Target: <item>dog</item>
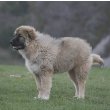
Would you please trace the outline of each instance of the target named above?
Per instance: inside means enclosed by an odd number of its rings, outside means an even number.
[[[80,98],[84,98],[85,96],[85,86],[87,77],[90,69],[93,64],[96,63],[103,64],[103,60],[99,55],[93,54],[92,53],[92,49],[91,47],[85,40],[78,38],[67,37],[56,39],[47,34],[45,34],[41,33],[34,28],[35,27],[27,26],[21,26],[17,28],[14,33],[14,37],[10,42],[14,49],[18,50],[18,51],[22,56],[25,60],[25,64],[29,71],[34,74],[36,83],[37,84],[38,94],[38,98],[46,100],[48,100],[50,95],[50,91],[52,86],[52,78],[55,73],[59,73],[68,72],[69,75],[75,87],[75,97]]]

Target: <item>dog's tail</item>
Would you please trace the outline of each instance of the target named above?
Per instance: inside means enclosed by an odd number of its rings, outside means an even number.
[[[92,60],[92,65],[97,65],[104,66],[104,60],[99,56],[101,55],[95,54],[91,54]]]

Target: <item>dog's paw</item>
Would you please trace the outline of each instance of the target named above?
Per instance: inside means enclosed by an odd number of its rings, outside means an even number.
[[[38,95],[38,99],[47,100],[49,100],[49,96],[43,95]]]
[[[75,95],[74,98],[79,99],[84,99],[86,97],[83,96]]]

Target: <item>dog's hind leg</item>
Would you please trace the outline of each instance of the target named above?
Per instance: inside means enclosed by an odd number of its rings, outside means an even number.
[[[74,81],[75,89],[76,89],[75,96],[75,97],[79,98],[83,98],[84,100],[85,94],[85,87],[86,81],[88,74],[89,71],[91,66],[91,63],[86,63],[82,65],[77,67],[72,70],[69,71],[70,78]]]
[[[75,77],[77,77],[75,73],[74,69],[73,69],[69,71],[69,75],[71,79],[73,82],[75,89],[75,96],[73,97],[78,97],[78,91],[79,91],[77,78]]]
[[[73,80],[75,88],[75,97],[80,98],[84,98],[85,92],[85,88],[86,78],[81,78],[83,77],[79,75],[83,73],[77,73],[76,71],[72,70],[70,71],[69,72],[70,78]]]

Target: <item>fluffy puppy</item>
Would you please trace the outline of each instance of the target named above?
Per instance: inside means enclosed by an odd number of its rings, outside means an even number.
[[[93,63],[94,57],[95,59],[94,55],[91,55],[91,48],[89,44],[85,41],[79,38],[66,37],[58,39],[55,39],[48,35],[44,34],[41,33],[35,30],[36,29],[30,26],[20,26],[15,30],[14,35],[15,36],[10,42],[13,47],[14,48],[19,51],[19,52],[23,57],[25,60],[25,64],[29,71],[35,75],[35,80],[37,85],[38,91],[38,98],[48,100],[49,98],[50,92],[52,85],[52,77],[54,73],[59,73],[68,72],[69,75],[71,79],[74,83],[75,89],[75,97],[80,98],[84,98],[85,94],[85,85],[88,73]]]

